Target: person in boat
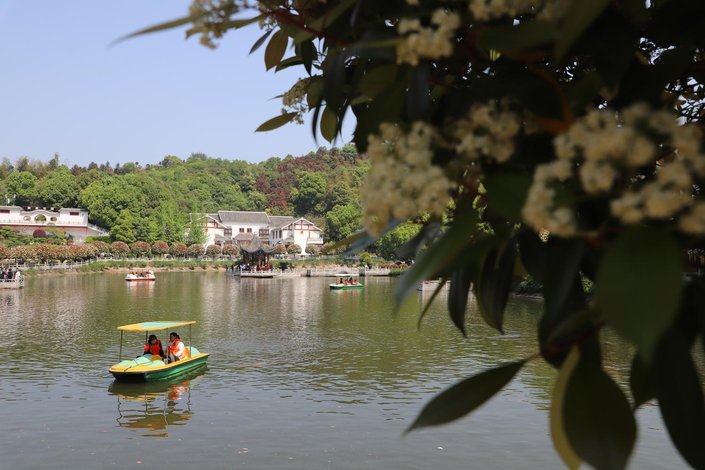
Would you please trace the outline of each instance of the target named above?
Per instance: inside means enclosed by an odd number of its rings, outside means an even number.
[[[168,348],[169,354],[169,362],[174,362],[180,360],[186,359],[188,356],[186,349],[178,334],[174,332],[171,332],[169,338]]]
[[[156,335],[153,334],[149,336],[148,341],[144,349],[143,354],[147,354],[158,355],[163,359],[166,357],[163,349],[161,341],[157,339]]]

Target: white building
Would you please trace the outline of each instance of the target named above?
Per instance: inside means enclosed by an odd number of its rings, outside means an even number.
[[[0,227],[8,227],[24,235],[35,235],[37,230],[45,230],[49,228],[57,228],[72,238],[74,243],[83,244],[88,236],[105,236],[110,234],[105,230],[88,222],[88,211],[84,209],[70,208],[23,208],[19,206],[0,206]]]
[[[303,217],[297,218],[290,216],[271,216],[264,212],[234,211],[219,211],[215,213],[205,215],[204,230],[207,236],[206,245],[217,244],[221,245],[251,240],[255,236],[273,246],[281,242],[287,246],[293,244],[299,245],[305,251],[308,245],[324,245],[323,231],[314,224]]]

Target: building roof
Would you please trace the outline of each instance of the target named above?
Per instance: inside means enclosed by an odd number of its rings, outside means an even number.
[[[300,218],[293,220],[289,223],[281,227],[283,228],[288,227],[294,224],[295,223],[300,222],[310,224],[313,228],[314,229],[322,232],[323,231],[312,222],[307,219],[300,217]]]
[[[254,254],[259,252],[267,254],[273,252],[273,247],[267,245],[263,245],[260,240],[256,235],[248,244],[241,245],[241,250],[251,254]]]
[[[293,216],[269,216],[271,226],[278,229],[285,226],[289,224],[295,220]]]
[[[255,233],[239,233],[232,237],[233,240],[247,242],[251,240],[255,237]]]
[[[241,223],[262,224],[269,225],[269,216],[264,212],[234,211],[218,211],[218,215],[221,222],[226,223]]]

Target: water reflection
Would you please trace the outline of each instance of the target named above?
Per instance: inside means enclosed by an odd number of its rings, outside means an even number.
[[[117,397],[117,422],[119,427],[141,430],[140,437],[169,437],[169,426],[185,426],[192,416],[191,386],[207,370],[205,366],[175,379],[135,384],[127,383],[113,382],[108,389],[109,394]]]

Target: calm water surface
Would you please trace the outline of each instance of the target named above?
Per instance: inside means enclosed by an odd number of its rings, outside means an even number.
[[[6,357],[0,366],[0,469],[73,468],[313,468],[357,469],[562,468],[549,439],[547,409],[555,371],[539,362],[529,364],[509,387],[470,417],[447,426],[402,435],[426,401],[447,385],[489,366],[532,354],[536,349],[534,334],[540,303],[515,299],[509,306],[505,336],[486,328],[471,311],[470,338],[464,339],[448,322],[442,300],[432,307],[419,330],[416,326],[421,304],[431,293],[417,293],[396,316],[392,312],[393,279],[368,279],[364,291],[329,291],[325,277],[265,280],[236,279],[221,273],[183,273],[159,273],[156,284],[128,285],[119,274],[70,275],[29,279],[22,291],[0,291],[0,348]],[[193,330],[193,345],[211,354],[206,371],[161,385],[116,385],[106,368],[117,360],[120,336],[116,325],[162,319],[191,319],[199,321]],[[640,437],[631,469],[685,468],[685,464],[672,448],[656,408],[647,406],[638,415]],[[606,361],[611,373],[625,383],[631,351],[614,338],[608,338]],[[127,334],[123,349],[131,356],[141,353],[144,337]]]

